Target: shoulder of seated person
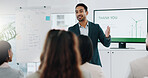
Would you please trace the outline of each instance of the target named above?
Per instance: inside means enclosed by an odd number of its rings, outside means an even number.
[[[87,62],[87,64],[91,65],[92,66],[101,68],[101,66],[99,65],[92,64]]]
[[[40,78],[40,75],[38,71],[36,72],[31,74],[26,77],[27,78]]]

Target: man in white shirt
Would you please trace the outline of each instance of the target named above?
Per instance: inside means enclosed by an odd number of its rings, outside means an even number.
[[[95,24],[87,20],[86,16],[88,15],[87,6],[85,4],[81,3],[80,3],[76,5],[75,10],[76,15],[77,19],[79,22],[73,26],[68,28],[68,31],[74,32],[77,36],[82,35],[84,35],[89,36],[92,41],[93,45],[93,55],[91,60],[89,61],[93,64],[94,64],[102,66],[101,63],[99,54],[98,49],[98,38],[102,44],[106,47],[109,47],[110,45],[111,38],[110,33],[110,27],[108,26],[106,31],[104,35],[104,33],[100,26],[98,25],[100,24]]]

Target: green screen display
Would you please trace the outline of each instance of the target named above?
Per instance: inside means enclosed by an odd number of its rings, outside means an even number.
[[[93,22],[97,24],[99,24],[99,25],[102,29],[105,32],[107,28],[108,25],[110,28],[111,42],[116,42],[133,43],[145,43],[145,39],[148,31],[148,14],[147,16],[148,12],[148,8],[130,8],[126,9],[106,9],[94,10],[93,18]]]

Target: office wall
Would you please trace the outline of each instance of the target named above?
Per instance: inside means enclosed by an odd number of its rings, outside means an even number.
[[[131,0],[131,7],[141,7],[148,8],[148,0]]]
[[[67,12],[65,13],[69,12],[67,13],[72,12],[74,12],[74,6],[76,5],[77,1],[75,0],[0,0],[0,14],[15,14],[17,9],[19,9],[19,7],[25,8],[28,7],[32,7],[30,8],[35,7],[42,7],[44,6],[51,7],[52,13],[62,13]]]
[[[44,6],[51,7],[51,12],[54,13],[63,13],[67,12],[65,13],[70,12],[74,12],[74,7],[77,2],[76,0],[28,0],[27,5],[28,7],[32,7],[33,5],[33,7],[40,6]]]
[[[93,10],[96,9],[114,8],[123,8],[140,7],[148,7],[148,0],[0,0],[0,14],[14,14],[16,13],[16,9],[18,9],[20,7],[33,7],[50,6],[51,8],[53,13],[59,13],[70,12],[74,12],[74,8],[75,6],[78,2],[82,2],[86,3],[86,4],[89,8],[89,12],[88,19],[92,21],[93,14]]]
[[[26,6],[27,5],[27,1],[25,0],[0,0],[0,14],[15,14],[16,13],[16,9],[17,9],[21,6]]]

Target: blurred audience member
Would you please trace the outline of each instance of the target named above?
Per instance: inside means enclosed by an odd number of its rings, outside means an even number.
[[[13,54],[11,48],[11,46],[8,42],[4,41],[0,41],[0,78],[24,78],[24,76],[22,72],[18,70],[16,70],[10,67],[8,63],[9,62],[13,61],[12,60]]]
[[[103,74],[101,66],[92,64],[89,63],[90,59],[91,60],[93,53],[93,48],[91,39],[87,36],[81,35],[77,38],[79,38],[79,47],[82,60],[82,62],[81,69],[85,71],[85,70],[90,72],[91,73],[91,77],[94,78],[104,78],[104,74]]]
[[[130,63],[130,74],[129,72],[128,78],[148,78],[148,66],[147,68],[148,64],[148,56],[146,56],[135,60]],[[148,36],[147,34],[146,43],[146,48],[148,48]]]
[[[50,30],[47,35],[44,46],[43,51],[40,58],[41,62],[40,66],[39,67],[39,71],[38,71],[27,77],[28,78],[91,78],[90,73],[84,71],[83,73],[83,70],[81,75],[80,64],[81,64],[79,51],[78,48],[78,40],[76,35],[71,32],[69,32],[61,30]]]

